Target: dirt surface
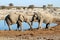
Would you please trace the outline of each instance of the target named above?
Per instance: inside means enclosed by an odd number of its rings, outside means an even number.
[[[28,30],[21,32],[23,31],[12,31],[14,30],[10,31],[0,31],[0,40],[60,40],[60,25],[57,26],[50,29],[34,29],[31,31],[32,30]]]

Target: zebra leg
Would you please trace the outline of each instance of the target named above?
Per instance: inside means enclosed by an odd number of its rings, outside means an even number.
[[[8,25],[9,31],[11,30],[10,27],[10,25]]]
[[[18,21],[18,30],[20,25],[21,32],[22,30],[23,32],[22,23],[21,21],[20,21]]]
[[[29,24],[30,28],[31,31],[32,29],[32,24],[30,22],[26,22]]]
[[[17,20],[17,32],[19,29],[19,24]]]
[[[10,25],[11,23],[9,19],[7,19],[6,22],[8,26],[10,32],[11,28],[10,30]]]
[[[48,29],[48,25],[51,23],[47,23],[46,26],[46,28],[44,29]]]
[[[40,27],[40,20],[38,20],[38,28],[37,29],[41,28]]]
[[[39,22],[38,28],[41,28],[42,30],[42,26],[43,20],[42,18]]]

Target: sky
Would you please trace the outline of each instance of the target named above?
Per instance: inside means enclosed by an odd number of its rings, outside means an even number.
[[[39,6],[39,7],[43,5],[52,4],[57,7],[60,7],[60,0],[0,0],[0,6],[3,5],[9,6],[7,5],[10,3],[12,3],[16,6],[27,6],[32,5]]]

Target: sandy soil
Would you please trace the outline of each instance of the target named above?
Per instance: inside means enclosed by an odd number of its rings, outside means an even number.
[[[28,30],[21,32],[23,31],[12,31],[14,30],[10,31],[0,31],[0,40],[60,40],[60,25],[59,25],[55,27],[50,29],[34,29],[31,31],[32,30]]]

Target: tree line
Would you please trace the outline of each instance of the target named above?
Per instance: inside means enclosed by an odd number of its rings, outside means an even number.
[[[0,6],[0,9],[8,9],[15,8],[20,9],[21,7],[16,6],[15,7],[13,3],[9,3],[9,6],[3,6],[5,5]],[[36,6],[32,5],[29,5],[27,8],[30,8],[32,9]],[[49,8],[54,6],[52,5],[54,4],[48,4],[47,8],[48,6]],[[46,6],[47,5],[43,5],[44,9]],[[26,7],[21,6],[23,7],[21,8],[26,8]]]

